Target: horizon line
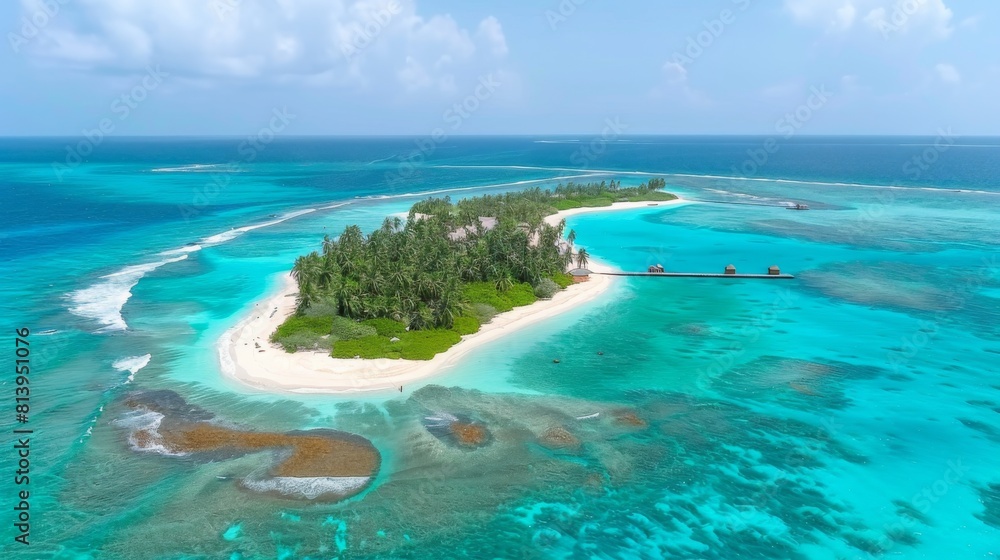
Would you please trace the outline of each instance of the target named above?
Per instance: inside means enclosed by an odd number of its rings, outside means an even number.
[[[612,142],[628,138],[769,138],[781,136],[782,141],[789,141],[799,138],[934,138],[939,134],[864,133],[810,134],[797,134],[787,139],[782,135],[755,133],[646,133],[620,135],[616,138],[604,138],[603,141]],[[592,133],[484,133],[480,134],[450,134],[444,139],[461,138],[603,138]],[[243,138],[253,133],[200,133],[198,134],[146,134],[108,135],[105,139],[109,140],[134,138],[219,139]],[[350,139],[425,138],[432,134],[408,134],[300,134],[276,136],[274,140],[302,138]],[[78,138],[83,132],[75,134],[34,134],[12,135],[0,134],[0,140],[21,139],[55,139]],[[958,134],[956,138],[1000,138],[1000,133],[995,134]]]

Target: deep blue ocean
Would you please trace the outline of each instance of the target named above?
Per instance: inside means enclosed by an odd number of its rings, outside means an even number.
[[[7,374],[0,376],[2,558],[402,558],[606,559],[709,558],[997,558],[1000,543],[1000,139],[943,137],[803,137],[779,140],[772,154],[758,137],[632,137],[606,143],[584,137],[418,138],[280,138],[249,150],[241,138],[107,138],[81,163],[66,159],[76,138],[0,139],[0,286]],[[636,184],[664,176],[668,189],[693,202],[676,207],[578,215],[568,220],[580,246],[602,261],[629,271],[662,262],[670,270],[760,272],[778,264],[794,281],[624,278],[599,300],[475,350],[456,367],[401,392],[343,396],[268,394],[238,384],[221,373],[218,340],[261,298],[274,291],[295,258],[354,222],[367,231],[431,193],[456,197],[611,178]],[[168,389],[224,424],[258,432],[332,428],[369,438],[382,455],[382,468],[369,491],[344,503],[313,503],[251,492],[237,481],[272,464],[270,452],[206,461],[133,450],[126,396],[135,391]],[[420,423],[429,411],[471,415],[488,425],[494,437],[488,446],[471,451],[447,446]],[[14,542],[17,462],[14,429],[30,429],[30,546]],[[26,424],[15,419],[15,329],[30,328],[30,411]],[[557,451],[536,444],[538,435],[557,425],[575,435],[580,446]],[[614,421],[614,410],[634,414],[634,426]]]

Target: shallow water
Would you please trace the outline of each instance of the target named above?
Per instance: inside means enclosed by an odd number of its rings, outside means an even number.
[[[237,142],[165,140],[110,144],[59,183],[51,174],[50,161],[63,147],[57,139],[0,144],[4,315],[31,334],[32,521],[30,550],[16,545],[7,522],[4,557],[115,558],[368,558],[982,558],[999,553],[1000,473],[1000,278],[996,149],[954,149],[921,178],[899,176],[913,139],[805,139],[789,144],[753,181],[727,179],[758,140],[702,139],[613,144],[592,169],[618,172],[568,170],[573,145],[539,144],[530,139],[462,139],[449,141],[401,183],[390,181],[413,142],[403,139],[357,141],[297,140],[278,142],[238,173],[225,173]],[[371,230],[388,214],[405,211],[417,193],[451,190],[456,197],[555,182],[581,173],[639,183],[646,174],[668,174],[668,189],[708,203],[579,216],[567,220],[591,255],[632,271],[660,262],[669,270],[762,272],[775,263],[795,281],[625,278],[601,300],[478,349],[450,371],[398,393],[340,397],[261,394],[220,376],[216,342],[256,300],[270,291],[298,254],[318,247],[321,236],[355,222]],[[376,481],[361,496],[336,504],[288,500],[247,490],[238,480],[265,472],[275,457],[268,451],[209,462],[131,450],[125,394],[167,388],[234,429],[280,432],[328,427],[370,439],[383,458]],[[464,417],[489,427],[489,444],[468,450],[427,429],[427,417]],[[568,447],[551,448],[544,434],[559,427],[577,441]],[[805,213],[778,206],[793,201],[811,205]],[[0,492],[13,497],[12,477],[3,477]],[[222,173],[226,188],[206,189]],[[9,434],[13,413],[0,418]]]

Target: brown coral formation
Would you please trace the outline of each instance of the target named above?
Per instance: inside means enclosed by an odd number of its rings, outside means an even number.
[[[817,392],[812,388],[804,384],[800,383],[793,382],[789,382],[788,384],[790,388],[802,394],[812,396],[816,396]]]
[[[540,444],[545,447],[551,449],[578,449],[581,444],[579,439],[563,427],[552,427],[545,431],[539,439]]]
[[[213,423],[213,414],[188,404],[178,394],[168,391],[153,391],[131,395],[123,402],[127,407],[140,412],[152,411],[164,415],[156,425],[134,428],[129,439],[140,450],[163,450],[176,454],[190,454],[196,459],[216,460],[266,450],[278,451],[281,458],[270,470],[270,478],[257,480],[272,489],[277,488],[276,479],[290,479],[284,487],[295,487],[294,479],[368,479],[369,483],[375,476],[380,466],[381,458],[376,448],[367,439],[347,433],[322,429],[282,433],[246,431]],[[362,491],[367,484],[339,485],[335,483],[317,490],[310,488],[309,493],[289,494],[295,497],[338,499],[348,497]]]
[[[648,426],[648,423],[633,412],[628,410],[613,411],[613,415],[615,419],[619,424],[631,427],[644,428]]]
[[[150,447],[153,442],[154,438],[152,434],[147,430],[137,430],[133,435],[134,440],[137,446],[141,448],[146,448]]]
[[[461,422],[456,420],[449,425],[449,430],[454,439],[460,446],[467,447],[479,447],[486,444],[489,439],[489,434],[486,428],[479,424]]]
[[[221,451],[249,452],[265,449],[289,449],[291,454],[274,468],[273,475],[283,477],[357,477],[370,476],[377,470],[380,460],[379,455],[371,444],[358,438],[354,441],[326,436],[272,433],[245,432],[203,423],[172,430],[160,429],[164,446],[174,452],[191,453]]]

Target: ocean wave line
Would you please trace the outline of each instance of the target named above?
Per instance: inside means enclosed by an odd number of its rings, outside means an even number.
[[[208,172],[228,164],[191,164],[186,166],[155,168],[150,171],[159,173],[170,172]]]
[[[348,205],[350,201],[325,206],[286,213],[277,219],[259,224],[237,228],[204,238],[197,243],[159,253],[159,255],[169,258],[153,262],[128,266],[116,272],[100,277],[101,281],[83,289],[67,294],[72,304],[69,311],[75,315],[97,321],[101,326],[97,333],[128,330],[128,326],[122,314],[122,310],[132,295],[131,291],[144,276],[160,267],[187,259],[190,254],[201,250],[206,246],[218,245],[232,240],[246,232],[278,224],[293,218],[318,211],[332,209]]]
[[[360,200],[383,200],[433,195],[474,190],[480,190],[513,186],[523,186],[529,184],[591,177],[590,173],[583,175],[577,175],[538,179],[525,180],[506,183],[445,189],[441,189],[412,193],[406,193],[390,195],[377,195],[357,196],[356,198]]]
[[[165,265],[181,261],[187,259],[189,255],[185,254],[178,257],[155,262],[128,266],[114,273],[102,276],[100,282],[86,288],[70,293],[68,297],[73,304],[68,311],[78,316],[97,321],[103,327],[96,332],[121,331],[126,330],[128,326],[121,314],[122,309],[132,294],[131,290],[145,275]]]
[[[609,170],[583,170],[570,168],[529,166],[509,166],[439,165],[438,168],[480,168],[503,169],[525,169],[549,171],[584,171],[591,175],[608,175],[612,174],[644,176],[682,177],[691,178],[720,179],[738,181],[745,181],[779,183],[850,187],[859,188],[914,190],[942,193],[948,193],[1000,195],[1000,192],[971,189],[960,189],[933,187],[924,187],[893,185],[878,185],[870,184],[789,179],[756,177],[745,177],[705,174],[693,174],[660,172]]]

